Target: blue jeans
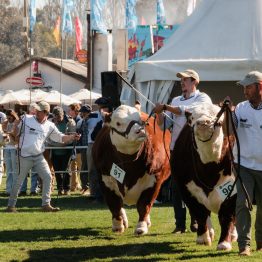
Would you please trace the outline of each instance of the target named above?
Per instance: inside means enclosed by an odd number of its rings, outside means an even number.
[[[10,194],[13,186],[16,182],[17,178],[17,153],[16,148],[4,148],[4,153],[3,151],[4,157],[4,162],[6,166],[6,173],[7,177],[6,182],[6,193]]]

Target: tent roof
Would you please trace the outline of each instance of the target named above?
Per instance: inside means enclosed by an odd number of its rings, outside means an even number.
[[[144,61],[139,62],[135,65],[136,77],[136,82],[141,82],[153,80],[177,80],[176,73],[191,67],[198,72],[202,81],[233,81],[241,79],[250,71],[254,70],[258,70],[262,71],[262,15],[261,17],[262,4],[262,0],[254,0],[250,1],[244,0],[202,0],[195,11],[175,33],[170,37],[165,46],[161,48],[158,52]]]

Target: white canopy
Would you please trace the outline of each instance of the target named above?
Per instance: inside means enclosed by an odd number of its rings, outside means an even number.
[[[82,102],[69,96],[61,93],[55,90],[51,90],[53,91],[45,92],[47,94],[43,97],[42,101],[43,100],[49,103],[50,104],[55,105],[59,105],[60,103],[67,106],[74,103],[80,103]]]
[[[203,0],[194,12],[168,40],[165,46],[159,50],[156,54],[144,61],[137,63],[135,67],[136,82],[141,82],[153,80],[177,80],[176,73],[191,67],[199,73],[201,81],[233,81],[242,79],[249,71],[256,70],[262,70],[262,15],[261,17],[262,4],[261,0]]]
[[[95,100],[102,96],[101,94],[93,91],[91,93],[88,89],[84,88],[74,93],[69,95],[71,98],[79,100],[83,103],[94,103]]]
[[[191,68],[197,71],[200,76],[200,81],[237,81],[243,78],[249,71],[256,70],[262,71],[262,18],[261,14],[262,6],[262,0],[202,0],[196,9],[169,39],[165,45],[155,54],[144,61],[136,63],[134,69],[130,71],[129,79],[133,78],[137,89],[150,100],[150,102],[138,95],[128,86],[123,87],[121,95],[121,102],[125,104],[134,105],[134,101],[138,99],[141,103],[143,111],[150,113],[153,107],[152,102],[166,103],[174,85],[174,81],[178,79],[175,73]]]

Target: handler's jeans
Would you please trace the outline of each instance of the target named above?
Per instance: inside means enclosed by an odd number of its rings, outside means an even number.
[[[262,242],[262,171],[258,171],[246,168],[242,166],[240,168],[240,175],[247,191],[249,195],[251,202],[253,202],[254,193],[257,207],[255,227],[255,236],[256,242]],[[238,234],[238,244],[240,250],[246,247],[250,247],[251,237],[251,212],[249,211],[246,198],[241,186],[239,178],[237,184],[237,191],[236,214],[236,226]]]
[[[40,154],[40,155],[28,157],[19,157],[18,170],[19,170],[17,182],[13,188],[12,189],[11,194],[8,201],[8,206],[13,207],[16,205],[18,194],[24,180],[28,173],[31,168],[34,168],[34,171],[38,173],[39,176],[42,180],[42,206],[47,205],[50,203],[51,199],[50,195],[51,193],[51,173],[48,164],[43,155],[44,154]],[[20,166],[20,171],[19,168],[19,164]]]

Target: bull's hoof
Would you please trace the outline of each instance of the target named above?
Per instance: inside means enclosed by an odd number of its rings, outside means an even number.
[[[148,229],[147,222],[143,221],[139,221],[141,222],[138,222],[137,226],[134,233],[136,234],[134,235],[138,235],[138,236],[147,234],[148,233]]]
[[[121,220],[113,219],[112,222],[112,231],[118,233],[123,233],[125,229],[124,225],[123,220]]]
[[[215,234],[214,230],[212,227],[210,230],[209,228],[209,234],[212,242],[213,240],[214,242]]]
[[[238,234],[236,228],[235,226],[231,233],[231,242],[236,242],[238,238]]]
[[[227,242],[228,241],[224,241],[220,243],[219,243],[217,247],[217,250],[222,251],[229,251],[233,248],[232,247],[231,243]]]
[[[211,238],[209,234],[209,231],[206,232],[200,236],[198,236],[196,242],[197,244],[202,245],[211,246],[212,242]]]
[[[123,224],[125,229],[128,228],[128,219],[124,208],[121,208],[120,213],[121,216],[123,220]]]
[[[150,216],[149,214],[146,219],[147,227],[151,227],[151,223]]]

